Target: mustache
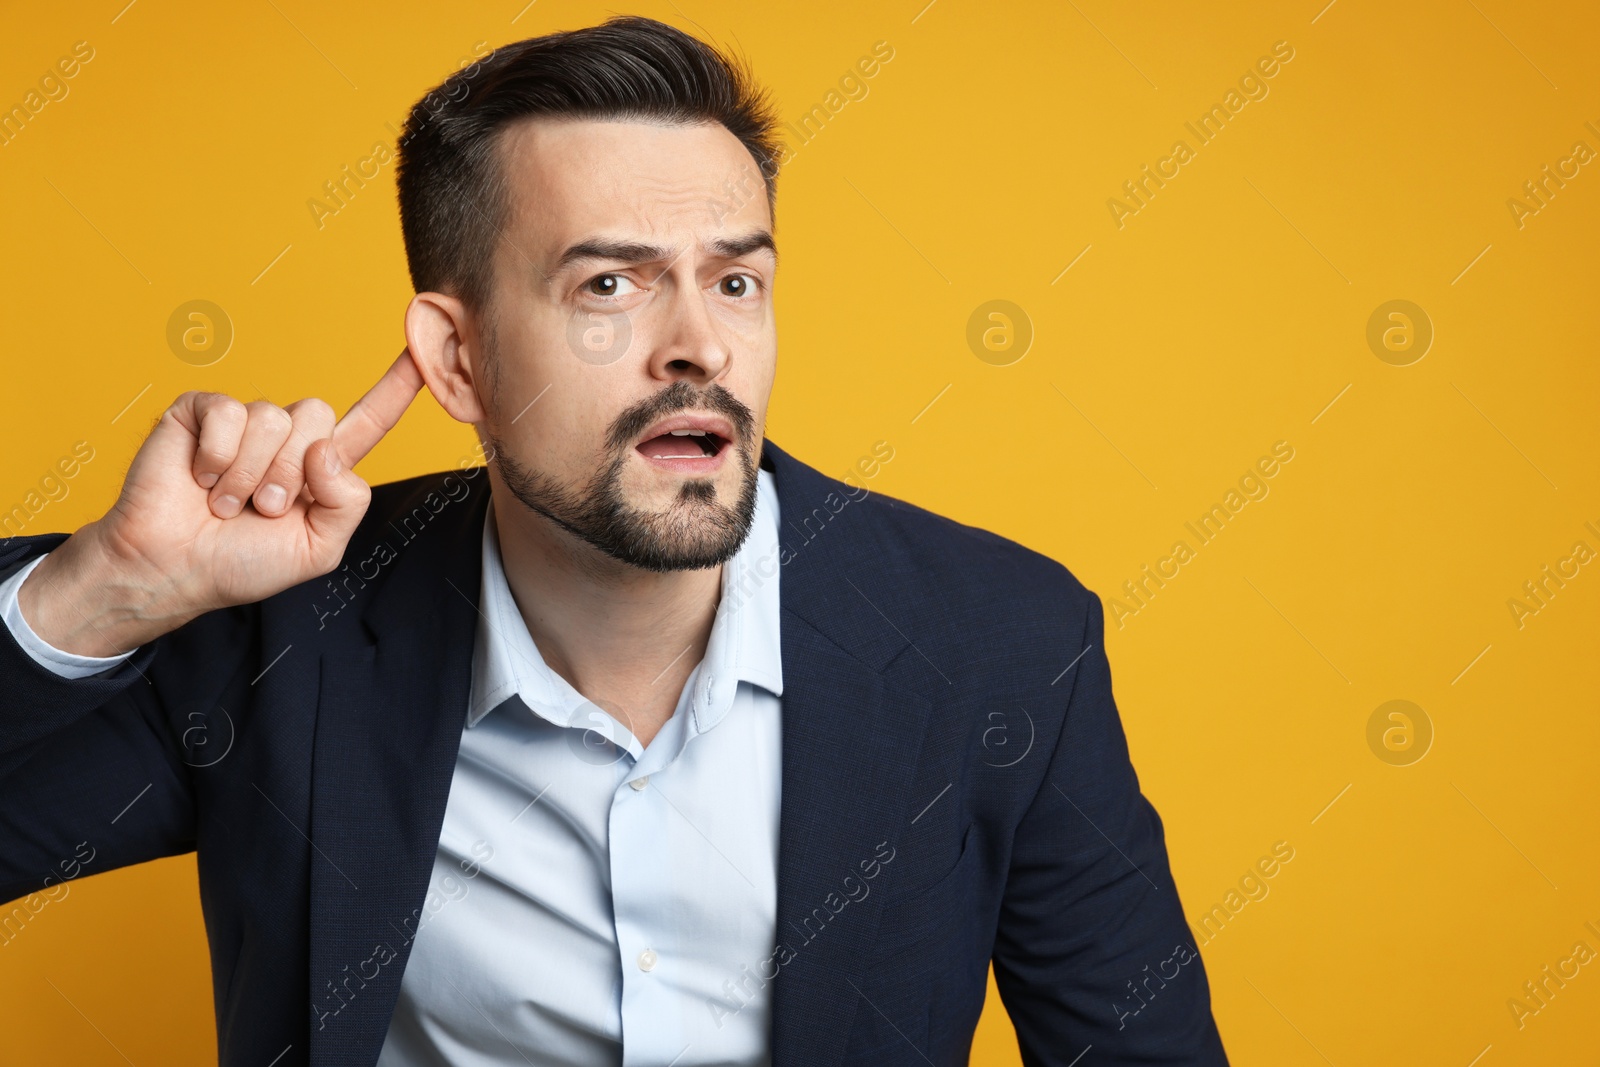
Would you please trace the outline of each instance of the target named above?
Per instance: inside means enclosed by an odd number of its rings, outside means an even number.
[[[706,411],[726,417],[734,429],[736,443],[743,444],[748,442],[754,427],[754,413],[721,385],[714,384],[703,392],[698,391],[685,380],[680,379],[671,386],[627,410],[614,421],[608,433],[606,443],[608,451],[618,451],[624,448],[646,429],[662,418],[686,410]]]

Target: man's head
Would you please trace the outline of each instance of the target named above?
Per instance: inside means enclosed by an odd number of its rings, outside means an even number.
[[[407,340],[434,396],[455,418],[475,425],[505,486],[529,509],[612,557],[654,571],[712,566],[730,557],[746,535],[753,511],[758,453],[775,367],[773,207],[779,156],[773,108],[743,66],[691,37],[653,20],[625,17],[596,27],[511,43],[452,76],[413,108],[400,142],[399,192],[402,226],[416,295],[407,311]]]

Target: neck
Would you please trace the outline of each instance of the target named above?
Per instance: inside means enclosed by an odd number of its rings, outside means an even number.
[[[722,567],[657,573],[615,560],[523,505],[495,475],[492,480],[495,525],[507,582],[529,631],[545,663],[585,696],[614,713],[608,702],[625,710],[636,735],[654,734],[650,726],[670,716],[688,677],[705,653],[720,598]]]

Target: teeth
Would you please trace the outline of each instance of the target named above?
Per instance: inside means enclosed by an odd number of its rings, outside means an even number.
[[[702,437],[706,435],[706,431],[693,429],[671,430],[670,434],[674,436],[693,436]]]

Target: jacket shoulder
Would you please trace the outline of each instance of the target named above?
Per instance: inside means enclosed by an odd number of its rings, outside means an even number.
[[[461,491],[458,487],[463,485],[475,492],[479,486],[487,487],[486,466],[475,466],[438,470],[398,480],[373,485],[371,502],[363,524],[404,513],[425,502],[429,492],[449,497],[452,492],[459,498]]]
[[[866,519],[887,559],[903,561],[908,571],[920,579],[923,593],[952,599],[968,607],[975,601],[988,605],[1005,600],[1017,605],[1049,605],[1051,614],[1081,617],[1095,596],[1065,564],[1039,551],[987,529],[962,522],[888,494],[874,492],[859,501],[860,517]]]

